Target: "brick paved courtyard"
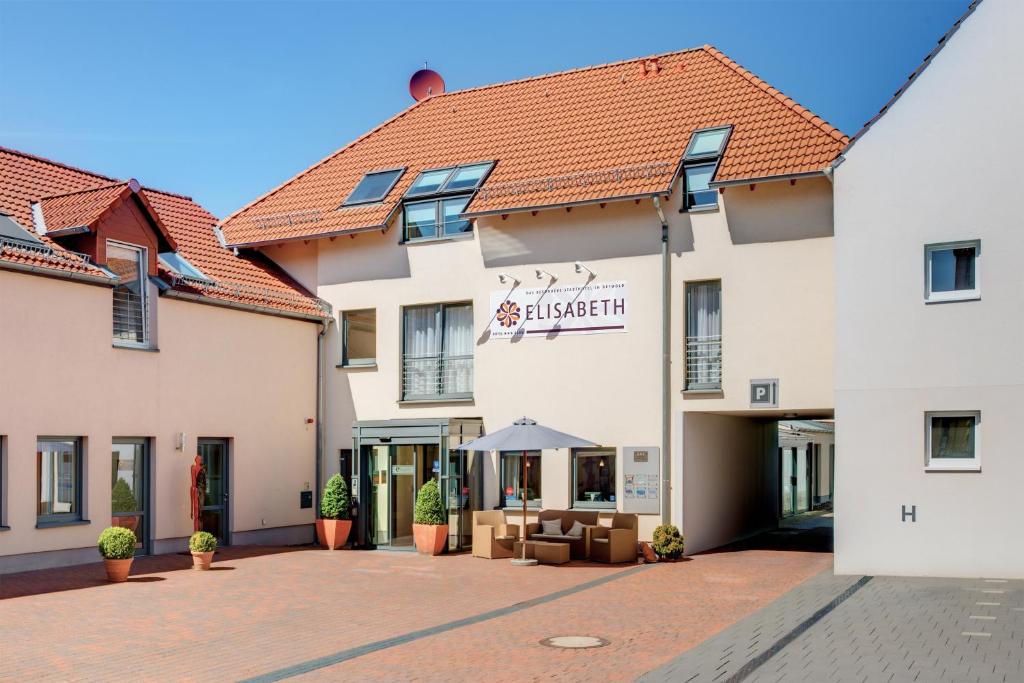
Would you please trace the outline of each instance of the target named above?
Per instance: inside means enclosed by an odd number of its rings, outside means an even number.
[[[101,564],[0,576],[0,621],[5,635],[0,640],[0,678],[15,680],[235,680],[262,676],[338,680],[632,680],[764,606],[799,583],[831,566],[830,554],[754,550],[711,554],[682,563],[612,567],[587,563],[522,568],[463,555],[431,558],[406,553],[304,550],[261,554],[259,549],[227,549],[219,554],[212,572],[187,571],[192,558],[178,555],[140,558],[127,585],[106,584]],[[558,650],[538,644],[545,637],[574,634],[599,636],[611,642],[604,648],[581,651]]]
[[[431,558],[406,553],[230,548],[220,552],[211,573],[189,571],[190,557],[174,555],[138,559],[129,584],[108,585],[101,564],[0,576],[0,680],[322,680],[657,681],[1024,681],[1024,582],[832,576],[829,553],[751,549],[706,554],[682,563],[612,567],[586,563],[517,569],[504,560],[486,561],[465,555]],[[592,650],[560,650],[540,645],[541,639],[562,635],[598,636],[609,644]]]

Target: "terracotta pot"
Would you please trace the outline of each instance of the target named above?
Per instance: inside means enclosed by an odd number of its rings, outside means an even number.
[[[415,544],[418,552],[422,554],[435,555],[439,555],[447,547],[449,524],[437,525],[413,524],[413,532]]]
[[[320,519],[316,519],[316,526],[318,541],[321,546],[330,550],[335,550],[343,547],[346,543],[351,530],[352,524],[352,520]]]
[[[127,559],[104,559],[107,576],[109,581],[114,582],[126,582],[134,558]]]
[[[118,526],[126,528],[134,532],[137,528],[140,520],[139,516],[119,516],[117,517],[112,517],[111,526]]]
[[[193,560],[193,570],[206,570],[210,569],[213,556],[215,551],[203,552],[191,552]]]
[[[646,563],[654,563],[658,561],[658,557],[649,542],[641,542],[641,547],[643,558]]]

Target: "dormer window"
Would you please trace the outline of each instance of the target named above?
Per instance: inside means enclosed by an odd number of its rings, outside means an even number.
[[[345,200],[342,205],[346,207],[356,205],[380,202],[384,199],[404,172],[404,168],[366,173],[349,196]]]
[[[147,286],[147,256],[145,248],[108,240],[106,248],[107,269],[119,278],[113,289],[113,342],[119,346],[144,347],[148,341]]]
[[[718,200],[717,191],[710,186],[731,132],[731,125],[695,131],[692,135],[683,158],[684,210],[705,210],[717,208]]]
[[[422,171],[405,194],[406,201],[403,208],[403,241],[419,241],[457,237],[472,231],[472,222],[461,217],[474,192],[481,186],[493,166],[493,162],[484,162]]]

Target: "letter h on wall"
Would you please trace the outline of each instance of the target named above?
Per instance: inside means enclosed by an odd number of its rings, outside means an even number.
[[[909,511],[906,505],[902,505],[902,519],[901,521],[905,522],[909,520],[911,523],[916,522],[916,505],[911,505]]]

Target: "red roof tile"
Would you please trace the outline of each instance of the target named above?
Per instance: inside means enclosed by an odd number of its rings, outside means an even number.
[[[729,124],[734,127],[715,179],[723,181],[822,171],[839,153],[848,140],[841,132],[711,47],[706,47],[437,95],[417,103],[227,218],[222,225],[228,243],[255,244],[383,227],[394,215],[404,194],[420,170],[493,159],[497,165],[467,209],[468,214],[494,213],[668,192],[693,130]],[[380,204],[338,208],[367,171],[397,167],[408,169]]]
[[[0,147],[0,211],[9,215],[30,232],[33,227],[32,203],[39,201],[48,230],[92,225],[106,209],[125,192],[137,191],[142,201],[156,214],[155,218],[167,231],[178,252],[213,281],[201,284],[178,277],[161,265],[161,276],[183,293],[310,317],[323,316],[319,301],[286,274],[260,254],[236,256],[233,251],[222,247],[214,231],[217,219],[190,198],[149,188],[140,188],[132,181],[120,181],[18,151]],[[53,239],[36,235],[42,243],[37,247],[6,242],[0,243],[0,260],[64,272],[80,272],[107,278],[106,272],[64,248]]]

